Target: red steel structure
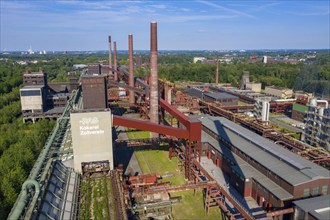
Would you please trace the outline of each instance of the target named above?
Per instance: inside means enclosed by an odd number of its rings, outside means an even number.
[[[159,99],[159,103],[161,107],[179,121],[185,128],[174,128],[170,126],[161,125],[147,121],[144,121],[136,119],[128,118],[120,116],[113,116],[113,126],[121,126],[154,132],[157,133],[176,137],[181,138],[186,140],[185,155],[185,172],[186,178],[191,179],[193,178],[193,174],[191,169],[194,160],[200,161],[201,151],[201,132],[202,126],[200,121],[193,121],[163,99]]]

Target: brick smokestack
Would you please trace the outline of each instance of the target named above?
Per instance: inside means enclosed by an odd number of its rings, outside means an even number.
[[[117,66],[117,48],[116,41],[113,42],[114,46],[113,44],[114,48],[114,81],[118,81]]]
[[[214,83],[218,84],[219,82],[219,62],[217,59],[216,64],[216,81],[215,79],[216,82]]]
[[[109,75],[113,74],[112,73],[112,55],[111,40],[111,36],[108,36],[108,40],[109,50]]]
[[[133,35],[131,34],[130,33],[128,37],[129,49],[129,86],[134,87],[134,74],[133,57]],[[134,91],[133,90],[129,90],[129,101],[130,105],[134,105],[135,101]]]
[[[151,22],[150,37],[151,41],[150,42],[150,69],[151,73],[150,88],[150,121],[157,124],[159,123],[158,103],[159,99],[158,90],[158,58],[157,37],[157,23],[155,22]]]

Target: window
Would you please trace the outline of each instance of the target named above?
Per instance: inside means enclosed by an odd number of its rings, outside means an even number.
[[[308,197],[310,193],[310,189],[308,188],[306,189],[304,189],[303,195],[304,197]]]
[[[322,195],[327,195],[328,193],[328,185],[324,185],[323,187],[322,185],[322,193],[321,191]]]
[[[319,191],[318,193],[319,189],[319,187],[317,186],[318,187],[314,187],[312,191],[312,195],[318,195]]]
[[[21,90],[21,96],[40,96],[40,90]]]

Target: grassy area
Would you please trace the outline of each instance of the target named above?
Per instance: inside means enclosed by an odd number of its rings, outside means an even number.
[[[150,138],[150,132],[146,131],[141,131],[133,129],[127,129],[126,131],[129,139],[145,139]]]
[[[110,219],[108,218],[114,219],[115,215],[115,208],[113,198],[110,202],[110,213],[109,208],[108,198],[112,199],[111,198],[111,184],[110,179],[106,177],[103,177],[99,179],[84,179],[82,182],[81,196],[81,200],[79,209],[80,211],[79,215],[79,219]],[[108,214],[111,213],[111,216]]]
[[[180,203],[173,204],[172,211],[172,215],[173,219],[177,220],[186,219],[197,219],[195,220],[208,219],[208,220],[215,219],[219,220],[223,219],[221,215],[220,209],[216,208],[210,210],[208,214],[205,212],[204,208],[204,204],[203,197],[201,189],[197,191],[195,197],[193,189],[188,191],[183,191],[179,192],[171,193],[171,197],[179,196],[183,197]]]
[[[170,181],[174,185],[181,185],[185,184],[184,173],[180,172],[179,161],[176,157],[172,157],[172,161],[168,159],[168,151],[154,150],[148,150],[143,151],[134,151],[137,158],[143,173],[156,173],[162,175],[166,174],[170,174],[174,175],[173,177],[165,178],[161,181]],[[208,214],[204,211],[204,204],[202,192],[201,190],[197,191],[195,197],[193,189],[186,191],[171,193],[171,197],[181,196],[182,198],[181,202],[174,204],[172,210],[173,218],[178,220],[203,219],[214,219],[221,220],[221,211],[217,208],[212,209]]]
[[[144,151],[136,151],[135,154],[138,160],[138,161],[143,173],[147,174],[148,173],[155,173],[160,175],[164,175],[169,174],[173,176],[171,177],[170,177],[162,179],[162,181],[169,181],[174,185],[181,185],[185,184],[184,174],[180,172],[180,169],[178,165],[179,161],[176,157],[172,157],[172,160],[169,160],[168,155],[168,151],[156,150],[152,151],[152,150]]]

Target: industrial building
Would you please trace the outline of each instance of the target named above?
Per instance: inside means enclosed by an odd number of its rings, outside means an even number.
[[[316,197],[300,200],[298,200],[293,202],[295,210],[293,219],[298,220],[325,220],[329,219],[330,215],[330,206],[329,208],[330,195],[326,195],[322,196]]]
[[[329,105],[327,100],[319,100],[315,99],[311,99],[305,119],[305,128],[304,133],[305,137],[304,141],[308,144],[316,147],[320,147],[324,148],[330,152],[330,110]]]
[[[259,93],[261,92],[261,88],[262,84],[260,83],[251,82],[247,82],[245,88],[246,86],[246,89],[252,90],[254,92]]]
[[[70,82],[60,83],[48,83],[46,73],[42,72],[27,72],[23,74],[23,82],[24,86],[20,89],[20,93],[21,109],[23,117],[23,121],[25,122],[30,120],[34,122],[36,120],[42,118],[46,118],[55,119],[59,117],[62,113],[66,105],[72,91],[77,89],[79,85],[77,77],[70,79]]]
[[[24,87],[20,89],[21,109],[24,116],[31,114],[41,114],[45,111],[46,107],[45,102],[47,94],[47,92],[44,85],[37,85],[33,86],[24,86]]]
[[[268,95],[273,96],[279,99],[289,99],[293,97],[293,90],[291,89],[286,88],[282,87],[274,86],[266,86],[265,89],[265,94]]]
[[[108,104],[107,91],[107,85],[106,76],[102,75],[86,75],[81,78],[82,85],[83,103],[83,108],[86,109],[107,108]]]
[[[105,109],[101,110],[93,110],[75,111],[71,112],[70,117],[72,133],[72,140],[74,160],[74,170],[78,173],[82,173],[84,167],[83,167],[82,163],[86,163],[84,165],[94,167],[90,164],[95,163],[99,163],[100,161],[104,161],[109,165],[101,166],[108,167],[111,171],[114,167],[113,155],[112,142],[112,126],[111,113],[109,109]]]
[[[194,86],[187,89],[186,90],[187,93],[192,96],[199,98],[208,102],[217,102],[222,106],[237,106],[238,104],[239,98],[236,96],[229,94],[225,92],[217,92],[213,93],[209,92],[208,91],[207,87],[202,88]]]
[[[325,195],[329,194],[330,174],[328,170],[317,165],[309,161],[246,129],[222,117],[214,117],[206,116],[199,119],[203,124],[202,142],[207,143],[203,148],[204,154],[216,164],[224,173],[230,177],[231,183],[242,196],[247,197],[252,197],[257,201],[260,206],[268,209],[272,208],[281,208],[290,207],[291,202],[297,199],[320,195]]]
[[[239,98],[236,96],[226,93],[205,93],[204,96],[204,100],[208,102],[215,102],[215,101],[219,103],[223,106],[234,106],[238,105]]]
[[[127,84],[116,84],[120,87],[130,89],[130,97],[120,97],[122,102],[115,103],[116,107],[125,108],[129,110],[136,108],[140,114],[151,120],[141,120],[112,114],[108,108],[107,89],[107,76],[102,74],[102,65],[91,65],[88,75],[81,78],[82,86],[70,97],[62,115],[26,181],[9,217],[15,219],[22,217],[29,219],[77,219],[80,211],[77,204],[87,202],[82,195],[81,178],[88,178],[94,174],[100,174],[110,181],[114,191],[105,195],[114,198],[113,211],[116,219],[128,219],[127,213],[138,214],[139,219],[164,218],[171,215],[172,201],[168,193],[189,190],[203,189],[206,212],[212,208],[221,208],[226,219],[259,219],[249,210],[245,209],[229,190],[218,182],[203,165],[203,160],[208,160],[230,178],[231,186],[243,197],[253,198],[264,210],[268,211],[267,216],[275,216],[281,219],[285,213],[292,213],[292,201],[316,196],[329,194],[330,175],[328,170],[311,162],[225,118],[208,116],[188,117],[172,105],[170,84],[158,79],[157,64],[157,23],[151,22],[151,52],[150,57],[151,76],[148,84],[133,77],[133,50],[132,35],[129,35],[129,48],[130,70],[128,74],[125,67],[115,69],[115,74]],[[147,140],[135,140],[131,142],[117,142],[117,147],[124,149],[128,146],[149,146],[145,143],[160,144],[159,133],[164,135],[163,141],[167,141],[169,158],[178,156],[179,165],[187,180],[185,185],[171,186],[169,182],[157,182],[158,177],[154,174],[129,177],[123,176],[123,165],[116,162],[117,170],[115,164],[112,129],[117,126],[153,132],[152,138]],[[195,103],[198,108],[223,114],[247,127],[254,126],[255,131],[263,135],[272,134],[273,130],[266,126],[252,122],[236,115],[222,107],[237,106],[239,99],[243,99],[252,105],[254,99],[241,95],[237,96],[232,93],[225,93],[216,87],[213,93],[193,88],[192,92],[203,98]],[[160,124],[165,118],[164,112],[178,123],[177,127]],[[270,106],[269,102],[263,102],[262,118],[267,121]],[[140,104],[137,100],[145,98],[146,92],[149,99],[145,99]],[[159,96],[167,93],[165,100]],[[56,102],[60,105],[64,101],[60,99]],[[228,209],[229,202],[233,208]],[[60,87],[61,92],[67,89]],[[109,207],[109,199],[105,203]],[[207,102],[220,102],[215,104]]]

